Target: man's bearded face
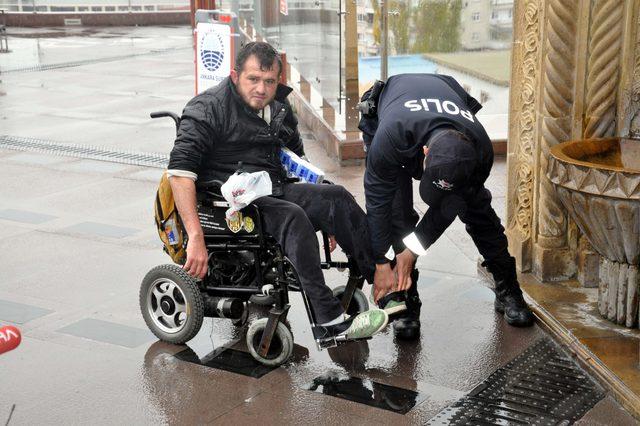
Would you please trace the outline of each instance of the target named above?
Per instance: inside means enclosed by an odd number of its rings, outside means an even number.
[[[231,71],[231,78],[236,87],[237,91],[245,103],[255,111],[259,111],[269,104],[275,97],[280,71],[275,60],[270,69],[265,69],[261,68],[260,63],[255,55],[251,55],[247,59],[241,71],[236,73],[235,69]]]

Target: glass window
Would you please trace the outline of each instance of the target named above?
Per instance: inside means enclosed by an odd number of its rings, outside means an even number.
[[[105,5],[104,10],[108,12],[112,12],[116,10],[115,6],[106,6]]]
[[[479,34],[480,33],[474,32],[472,34],[472,40],[477,41],[480,39]]]
[[[102,12],[103,10],[103,8],[99,6],[92,6],[91,9],[92,12]]]
[[[474,12],[472,15],[472,21],[479,21],[480,19],[480,13],[478,12]]]
[[[51,6],[50,9],[53,12],[73,12],[75,11],[75,7],[71,6]]]

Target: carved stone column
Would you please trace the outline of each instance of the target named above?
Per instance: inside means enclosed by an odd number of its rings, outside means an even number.
[[[539,171],[544,172],[548,165],[549,149],[553,146],[571,139],[574,96],[575,88],[577,29],[578,2],[561,0],[546,0],[546,24],[544,28],[544,47],[542,69],[541,103],[540,107],[541,125],[537,165]],[[576,273],[576,265],[567,241],[568,222],[566,213],[559,201],[552,184],[544,174],[540,172],[537,184],[538,191],[536,225],[536,237],[534,249],[533,272],[541,279],[545,281],[570,278]]]
[[[535,157],[537,133],[537,123],[536,106],[539,95],[538,87],[541,51],[540,44],[540,28],[542,20],[541,0],[528,0],[515,2],[514,41],[512,51],[512,70],[510,100],[509,144],[507,153],[508,173],[507,215],[508,219],[506,232],[509,239],[511,253],[515,256],[519,270],[526,271],[531,269],[532,226],[533,220],[534,177],[536,170]]]
[[[620,70],[623,40],[624,16],[624,0],[598,0],[592,2],[586,93],[585,124],[583,132],[583,138],[603,137],[614,136],[616,129],[617,98],[620,79]]]

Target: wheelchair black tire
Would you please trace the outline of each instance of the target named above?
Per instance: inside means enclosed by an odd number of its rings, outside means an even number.
[[[247,332],[246,339],[247,346],[252,357],[262,364],[267,366],[276,367],[281,365],[287,361],[291,356],[293,352],[294,342],[292,333],[284,323],[279,321],[270,348],[265,358],[258,354],[259,345],[268,320],[267,318],[262,318],[252,322]]]
[[[351,301],[346,312],[347,314],[352,315],[356,315],[363,312],[367,311],[369,308],[369,304],[366,296],[362,290],[356,288]],[[336,287],[332,290],[334,296],[341,301],[346,288],[345,284],[340,286]]]
[[[139,302],[142,315],[147,325],[154,335],[163,341],[174,344],[182,344],[192,339],[199,331],[202,325],[204,317],[204,305],[201,293],[195,280],[184,271],[180,266],[173,264],[166,264],[154,267],[147,273],[142,282],[139,295]],[[180,297],[184,297],[186,320],[177,332],[169,332],[161,328],[161,323],[156,317],[155,321],[152,314],[153,307],[149,302],[150,298],[149,294],[152,290],[152,286],[156,285],[163,280],[175,284],[179,291]]]

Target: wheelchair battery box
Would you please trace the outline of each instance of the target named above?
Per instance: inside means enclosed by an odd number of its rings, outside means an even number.
[[[257,210],[254,206],[249,206],[243,209],[235,215],[234,219],[230,220],[226,218],[225,213],[228,208],[228,203],[224,202],[214,202],[213,206],[204,205],[202,204],[198,205],[198,214],[203,231],[205,235],[223,235],[236,234],[240,235],[257,234],[257,221],[259,217]]]
[[[282,147],[280,154],[280,159],[283,166],[286,170],[289,176],[294,177],[298,177],[302,182],[318,184],[323,182],[324,176],[324,172],[299,156],[290,150]]]

